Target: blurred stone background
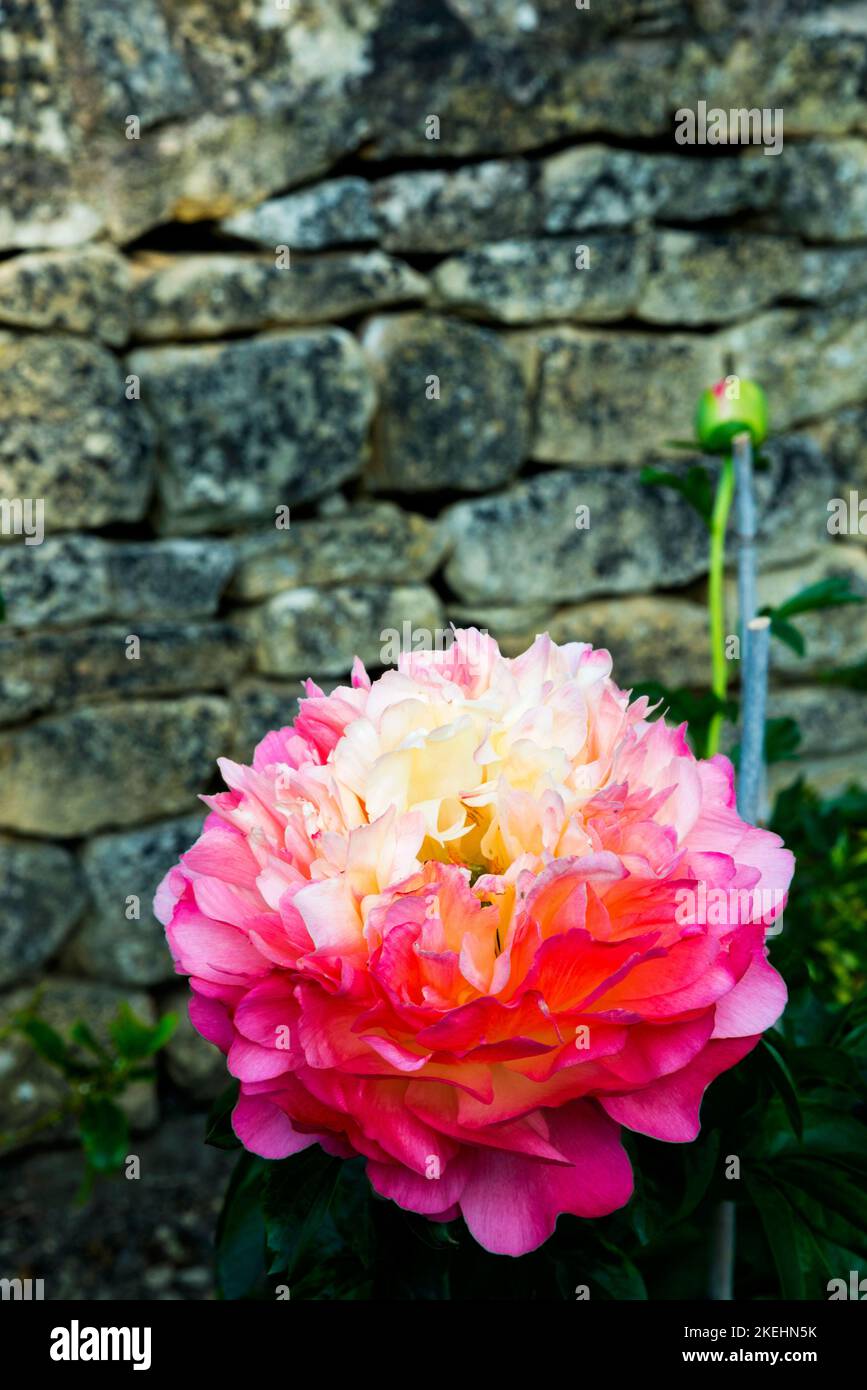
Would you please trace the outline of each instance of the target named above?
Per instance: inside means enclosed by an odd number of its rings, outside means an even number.
[[[642,463],[685,466],[669,441],[690,434],[695,396],[731,367],[767,388],[776,432],[761,479],[763,602],[778,602],[811,581],[839,572],[867,595],[865,535],[829,536],[828,501],[867,487],[867,5],[783,0],[596,0],[583,12],[562,0],[16,0],[3,6],[0,111],[0,499],[45,499],[45,543],[0,535],[0,586],[8,614],[0,632],[0,1022],[43,982],[52,1021],[103,1020],[125,996],[143,1013],[184,1002],[149,901],[161,874],[195,836],[221,753],[245,760],[265,730],[290,721],[302,676],[338,682],[356,652],[377,668],[385,629],[477,622],[515,653],[539,631],[609,646],[620,683],[706,684],[705,534],[685,502],[637,481]],[[863,693],[817,683],[825,670],[867,661],[867,609],[849,606],[806,619],[804,660],[776,645],[772,712],[802,722],[802,768],[825,791],[867,774]],[[180,1145],[194,1178],[200,1158],[183,1113],[223,1085],[223,1061],[184,1026],[132,1107],[145,1144]],[[697,104],[784,109],[785,148],[774,158],[755,148],[676,145],[674,111]],[[29,1124],[54,1103],[54,1076],[7,1040],[0,1045],[0,1102],[6,1130]],[[171,1258],[150,1293],[195,1297],[206,1276],[176,1282]],[[61,1190],[69,1165],[40,1153],[41,1192]],[[210,1167],[197,1188],[208,1225],[216,1191]],[[91,1288],[79,1260],[68,1287]],[[575,529],[579,506],[590,507],[590,530]],[[130,894],[141,899],[140,921],[126,916]],[[576,247],[589,247],[589,268],[576,270]]]

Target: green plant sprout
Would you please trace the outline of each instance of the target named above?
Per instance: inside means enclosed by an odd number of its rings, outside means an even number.
[[[641,470],[640,478],[643,484],[663,486],[679,493],[700,516],[709,536],[708,594],[708,619],[711,672],[710,692],[698,693],[682,688],[670,689],[655,682],[641,684],[636,690],[661,703],[672,718],[688,721],[691,741],[698,756],[710,757],[719,752],[723,723],[738,721],[738,703],[729,694],[729,664],[726,652],[725,588],[728,528],[736,489],[735,456],[739,439],[751,472],[752,452],[767,440],[769,412],[764,390],[756,383],[730,375],[701,393],[696,410],[694,440],[671,440],[671,447],[722,456],[716,481],[706,464],[697,463],[679,472],[649,466]],[[759,616],[770,618],[770,633],[802,657],[806,651],[805,638],[792,620],[811,612],[865,601],[851,589],[848,577],[835,576],[807,586],[779,605],[759,608]],[[794,719],[768,719],[765,729],[765,761],[769,763],[793,757],[801,737]],[[739,592],[744,607],[743,552],[746,544],[751,550],[752,534],[744,535],[744,519],[740,517]],[[746,624],[752,616],[753,593],[746,601],[751,611],[742,617],[742,643],[746,640]],[[833,677],[837,683],[861,685],[841,671]],[[746,566],[755,563],[751,554],[747,555]],[[732,750],[737,763],[739,748]]]
[[[86,1021],[76,1020],[66,1039],[40,1016],[38,992],[26,1009],[16,1014],[0,1036],[19,1036],[26,1040],[39,1057],[62,1076],[68,1090],[60,1103],[25,1129],[0,1134],[0,1148],[28,1142],[40,1133],[72,1119],[85,1158],[85,1171],[78,1198],[85,1201],[97,1176],[121,1170],[129,1150],[129,1130],[127,1116],[119,1103],[131,1082],[153,1079],[152,1058],[167,1044],[177,1027],[178,1014],[166,1013],[152,1026],[138,1018],[127,1003],[121,1003],[109,1024],[105,1041],[100,1039]]]

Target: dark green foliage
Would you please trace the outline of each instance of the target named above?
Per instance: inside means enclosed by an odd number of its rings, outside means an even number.
[[[262,1207],[262,1194],[267,1168],[266,1161],[244,1152],[240,1157],[229,1182],[216,1230],[217,1268],[218,1287],[223,1298],[238,1299],[265,1295],[267,1288],[265,1280],[266,1258],[264,1217]]]
[[[165,1014],[152,1026],[137,1018],[126,1002],[121,1004],[109,1025],[109,1039],[101,1041],[86,1021],[78,1019],[71,1027],[67,1039],[40,1017],[38,994],[28,1009],[17,1015],[8,1031],[23,1036],[38,1055],[63,1076],[68,1090],[59,1108],[32,1127],[32,1133],[73,1118],[85,1160],[85,1171],[79,1195],[83,1200],[89,1193],[95,1176],[120,1171],[129,1150],[128,1122],[119,1102],[131,1082],[153,1076],[150,1061],[170,1040],[177,1024],[177,1014]],[[31,1131],[0,1136],[0,1144],[13,1138],[20,1143],[31,1137]]]
[[[863,990],[867,979],[867,791],[854,788],[832,800],[823,801],[800,779],[778,796],[772,824],[796,857],[796,874],[785,915],[785,930],[774,944],[774,958],[793,995],[806,988],[813,994],[813,1009],[820,1010],[820,999],[847,1003]]]
[[[206,1125],[205,1142],[215,1147],[225,1149],[241,1148],[240,1142],[236,1137],[231,1125],[231,1113],[237,1101],[239,1093],[239,1083],[234,1079],[215,1099],[210,1108]]]
[[[798,655],[802,657],[807,649],[802,633],[791,620],[796,617],[812,612],[845,605],[863,603],[863,597],[852,592],[849,577],[835,576],[817,582],[804,588],[780,605],[762,608],[761,613],[771,618],[771,633],[786,644]]]
[[[714,485],[710,472],[704,465],[695,464],[681,474],[649,466],[642,468],[639,480],[646,485],[667,487],[679,493],[690,504],[703,520],[706,526],[710,529],[714,499]],[[688,444],[684,447],[696,448]]]

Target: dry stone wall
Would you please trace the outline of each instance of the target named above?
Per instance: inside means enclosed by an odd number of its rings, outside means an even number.
[[[776,428],[761,489],[762,601],[776,602],[811,580],[840,573],[867,595],[865,534],[828,535],[828,500],[867,492],[867,28],[863,4],[698,0],[522,0],[20,0],[4,6],[0,130],[0,499],[44,501],[44,537],[0,536],[0,587],[8,613],[0,634],[0,1015],[8,1015],[45,971],[56,1017],[106,1009],[115,997],[171,999],[172,966],[149,908],[155,882],[193,835],[221,753],[244,759],[267,728],[290,721],[301,677],[340,681],[356,652],[376,668],[386,630],[478,622],[516,653],[539,631],[609,646],[622,683],[705,684],[705,536],[683,501],[638,483],[643,462],[686,466],[669,441],[689,432],[695,395],[730,366],[766,386]],[[866,771],[863,694],[818,683],[827,668],[867,661],[866,610],[849,606],[805,620],[806,658],[776,650],[772,712],[800,718],[809,773],[826,790]],[[784,148],[676,145],[675,110],[697,104],[783,109]],[[53,1103],[52,1082],[39,1071],[19,1082],[10,1044],[1,1045],[0,1077],[9,1129]],[[184,1033],[171,1052],[172,1076],[200,1097],[215,1083],[213,1069]],[[577,507],[589,507],[590,529],[575,528]]]

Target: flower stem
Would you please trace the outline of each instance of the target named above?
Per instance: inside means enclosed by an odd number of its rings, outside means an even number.
[[[726,698],[728,676],[725,651],[725,546],[727,523],[733,499],[735,475],[733,456],[727,456],[724,461],[717,486],[711,522],[708,600],[713,693],[721,700]],[[716,1207],[713,1218],[710,1272],[708,1293],[711,1300],[730,1301],[733,1296],[733,1277],[735,1234],[735,1207],[732,1201],[723,1201]],[[706,756],[711,757],[718,751],[722,724],[722,713],[715,713],[711,719],[707,735]]]
[[[741,748],[737,798],[738,812],[742,819],[750,824],[755,824],[760,818],[760,805],[764,774],[764,741],[768,675],[770,632],[770,618],[757,616],[746,624],[746,648],[743,681],[741,727]]]
[[[746,431],[735,436],[732,441],[736,485],[738,560],[738,602],[741,650],[745,661],[746,657],[747,629],[756,612],[756,506],[754,493],[752,436]]]
[[[735,1247],[735,1204],[728,1199],[719,1203],[715,1209],[713,1217],[711,1259],[708,1293],[708,1297],[714,1301],[731,1301],[733,1297],[733,1278]]]
[[[726,530],[734,492],[734,466],[732,456],[727,456],[724,461],[717,486],[711,521],[709,590],[708,595],[713,694],[721,701],[726,697],[728,676],[725,649],[725,552]],[[711,757],[718,751],[723,718],[722,713],[715,713],[711,718],[707,737],[706,756]]]

